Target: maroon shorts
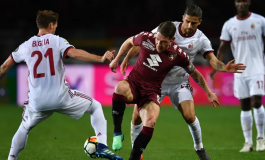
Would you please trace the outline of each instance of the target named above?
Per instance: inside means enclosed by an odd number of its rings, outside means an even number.
[[[159,106],[160,106],[160,102],[161,92],[160,88],[158,89],[154,89],[136,82],[129,79],[126,79],[130,86],[131,91],[133,95],[133,101],[129,102],[125,102],[128,104],[137,104],[138,108],[138,111],[140,111],[143,105],[148,102],[153,101]]]

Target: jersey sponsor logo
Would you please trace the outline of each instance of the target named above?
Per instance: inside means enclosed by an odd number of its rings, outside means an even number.
[[[238,42],[241,41],[252,40],[256,40],[256,36],[254,34],[252,35],[248,33],[250,32],[246,31],[241,31],[241,36],[236,37],[236,41]]]
[[[193,42],[191,42],[188,46],[189,49],[193,49]]]
[[[162,61],[159,55],[157,54],[150,54],[151,59],[149,58],[147,58],[148,61],[150,66],[159,66],[159,63],[157,62],[162,62]]]
[[[252,30],[253,29],[255,29],[255,26],[253,22],[251,25]]]
[[[173,53],[170,52],[168,55],[170,61],[173,61],[177,56],[177,54]]]
[[[142,45],[146,48],[152,51],[156,50],[155,49],[155,46],[148,38],[147,41],[142,41]]]

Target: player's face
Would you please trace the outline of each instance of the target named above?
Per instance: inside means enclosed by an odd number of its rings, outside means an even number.
[[[249,9],[250,4],[250,0],[235,0],[235,4],[237,11],[242,12],[250,10]]]
[[[202,20],[198,17],[194,16],[191,16],[186,14],[184,15],[183,16],[183,22],[181,27],[183,28],[182,31],[186,32],[182,34],[188,35],[190,35],[197,29],[198,25],[200,25]]]
[[[175,40],[174,39],[175,37],[171,38],[173,39],[169,39],[169,38],[164,36],[159,32],[157,32],[156,38],[155,40],[157,53],[158,52],[160,53],[168,49],[170,44],[172,44],[170,43]]]

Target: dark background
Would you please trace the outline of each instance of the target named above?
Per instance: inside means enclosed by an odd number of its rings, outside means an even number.
[[[136,34],[142,31],[149,31],[158,26],[161,22],[169,20],[174,21],[182,21],[182,16],[187,4],[194,3],[201,7],[203,11],[203,19],[202,23],[199,27],[211,41],[214,49],[217,50],[220,43],[219,38],[222,26],[224,22],[236,14],[236,10],[234,6],[234,0],[132,0],[44,0],[23,0],[19,1],[9,0],[1,0],[0,9],[0,63],[2,64],[9,55],[14,50],[22,43],[38,32],[35,21],[37,10],[53,10],[59,14],[59,21],[56,33],[67,40],[77,48],[85,49],[89,52],[100,55],[104,54],[105,50],[114,49],[118,50],[122,43],[127,38]],[[265,0],[253,0],[249,11],[265,16]],[[198,56],[195,61],[195,64],[206,64],[208,63]],[[82,63],[82,62],[74,60],[67,60],[66,63]],[[227,54],[225,62],[232,58],[231,54]]]

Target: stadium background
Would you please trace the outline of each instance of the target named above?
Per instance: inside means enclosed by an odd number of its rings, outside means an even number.
[[[56,33],[67,40],[76,47],[98,55],[103,55],[105,51],[115,49],[117,53],[120,46],[124,40],[142,31],[150,31],[164,21],[182,21],[182,15],[187,4],[195,3],[203,9],[203,21],[199,27],[210,40],[216,52],[220,43],[219,38],[223,23],[236,14],[233,0],[214,1],[210,0],[127,0],[45,0],[25,0],[21,1],[9,0],[1,1],[0,12],[0,63],[2,64],[10,54],[14,50],[22,43],[38,32],[35,21],[37,10],[49,9],[59,13],[59,24]],[[208,75],[211,70],[208,63],[201,55],[197,55],[194,62],[199,70],[205,77],[209,86],[218,96],[222,106],[216,109],[210,108],[206,97],[202,90],[191,80],[194,90],[194,97],[197,113],[203,128],[204,141],[209,147],[209,152],[218,159],[231,159],[226,157],[222,157],[221,154],[233,154],[235,159],[261,159],[265,157],[255,153],[244,156],[238,155],[238,150],[242,147],[243,137],[239,120],[240,110],[238,106],[239,102],[233,95],[233,75],[228,73],[217,73],[214,81],[210,80]],[[11,140],[21,120],[22,108],[18,108],[27,96],[27,71],[23,63],[12,68],[0,82],[0,159],[4,159],[8,152]],[[124,77],[120,74],[115,74],[110,71],[107,64],[90,63],[69,59],[64,61],[66,65],[66,77],[72,88],[80,90],[90,95],[102,103],[104,107],[111,105],[111,97],[116,83]],[[178,111],[171,113],[173,109],[165,106],[171,106],[168,97],[162,104],[163,110],[159,119],[161,125],[157,125],[156,134],[153,141],[166,140],[158,136],[167,131],[161,124],[176,125],[174,132],[179,132],[178,137],[175,141],[176,146],[170,145],[166,143],[162,150],[169,150],[173,148],[177,153],[171,151],[174,158],[165,159],[198,159],[192,150],[192,143],[190,134],[186,125]],[[58,147],[67,142],[54,143],[38,137],[34,137],[34,134],[42,133],[50,128],[54,121],[58,122],[52,128],[57,128],[66,124],[71,124],[71,134],[78,134],[81,139],[74,139],[78,142],[70,142],[64,145],[76,146],[80,145],[81,149],[63,148],[68,151],[63,159],[78,159],[82,146],[78,140],[84,141],[84,135],[93,135],[93,131],[89,125],[89,131],[85,131],[88,118],[72,124],[71,119],[57,115],[42,124],[32,133],[34,142],[29,141],[27,150],[31,150],[41,142],[52,151],[57,152],[53,144]],[[250,11],[265,16],[264,10],[265,6],[264,0],[251,0]],[[104,108],[109,130],[109,137],[112,136],[112,122],[109,108]],[[22,151],[21,159],[35,159],[34,155],[38,156],[40,149],[33,154],[29,151]],[[129,128],[132,108],[128,108],[125,120],[125,127]],[[127,157],[130,150],[128,131],[125,151],[119,153]],[[60,128],[56,135],[66,138],[62,135],[67,131]],[[153,142],[149,145],[154,145],[155,150],[160,152],[158,142]],[[72,157],[67,157],[69,150],[74,150],[76,155]],[[232,59],[232,54],[228,53],[225,58],[225,63]],[[146,150],[146,160],[151,156],[152,151]],[[82,130],[74,127],[78,122]],[[52,160],[56,153],[49,153]],[[131,62],[132,66],[137,58],[133,58]],[[209,134],[214,137],[207,140]],[[160,157],[154,154],[152,159]],[[253,139],[256,135],[254,127]],[[53,131],[45,136],[53,135]],[[228,133],[222,133],[225,128]],[[107,143],[111,144],[111,137]],[[221,144],[219,148],[214,144]],[[48,157],[43,153],[44,159]],[[172,114],[172,120],[168,115]]]

